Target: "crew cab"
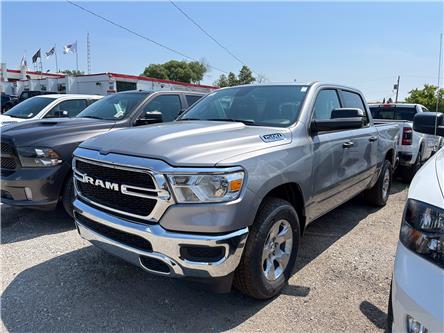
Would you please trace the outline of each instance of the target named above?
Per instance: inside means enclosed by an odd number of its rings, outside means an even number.
[[[165,276],[190,278],[210,285],[218,291],[229,291],[233,282],[244,293],[258,299],[267,299],[279,293],[290,276],[296,259],[301,236],[309,223],[360,193],[373,205],[384,206],[389,195],[393,166],[396,160],[399,128],[391,123],[375,126],[361,91],[344,86],[317,82],[305,85],[246,85],[217,90],[196,103],[174,122],[107,133],[85,141],[74,152],[73,169],[76,198],[74,202],[74,217],[80,235],[94,244],[150,272]]]
[[[444,149],[442,148],[429,159],[416,174],[411,183],[401,225],[393,272],[392,284],[389,301],[388,312],[388,324],[389,332],[444,332],[444,178]],[[418,113],[414,119],[414,130],[419,133],[438,135],[444,138],[444,115],[432,112],[427,113]]]
[[[204,95],[202,93],[167,91],[156,92],[146,91],[129,91],[114,94],[103,98],[86,108],[74,118],[54,118],[9,125],[2,128],[1,135],[1,201],[5,204],[29,208],[44,209],[48,210],[54,209],[60,201],[68,213],[72,216],[72,202],[73,196],[71,166],[72,154],[77,145],[84,140],[109,131],[127,127],[132,127],[174,120],[178,114]],[[45,96],[33,97],[36,98],[52,98]],[[25,105],[26,101],[17,106]]]
[[[66,94],[46,94],[48,95],[43,95],[32,97],[15,106],[0,116],[0,126],[26,121],[42,119],[66,117],[75,117],[88,106],[103,97],[102,96],[94,95]]]
[[[400,174],[406,181],[410,181],[421,166],[439,147],[442,143],[442,139],[433,135],[420,133],[413,130],[413,120],[415,115],[430,111],[427,108],[419,104],[395,103],[388,103],[386,104],[370,104],[369,107],[372,114],[373,118],[376,123],[394,123],[399,125],[401,133],[398,149],[399,158]]]

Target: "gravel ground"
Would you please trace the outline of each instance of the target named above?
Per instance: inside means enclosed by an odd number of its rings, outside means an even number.
[[[1,242],[2,286],[1,308],[2,332],[80,332],[149,331],[160,332],[185,331],[200,332],[229,330],[247,332],[262,331],[325,332],[336,331],[359,332],[384,332],[391,272],[402,212],[407,193],[406,184],[394,183],[388,205],[382,209],[370,208],[357,199],[338,208],[309,226],[302,241],[296,271],[282,295],[270,301],[261,302],[250,299],[235,291],[221,295],[209,293],[182,281],[153,276],[97,249],[80,239],[71,221],[61,212],[39,212],[2,206]]]

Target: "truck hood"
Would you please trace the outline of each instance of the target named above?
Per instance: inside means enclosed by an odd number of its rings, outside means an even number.
[[[291,133],[289,129],[279,128],[248,126],[241,123],[233,122],[205,121],[177,121],[168,123],[114,131],[88,140],[82,143],[80,147],[99,151],[103,154],[112,153],[144,157],[162,160],[173,166],[214,166],[219,162],[228,158],[253,151],[291,143]]]
[[[13,142],[16,146],[38,146],[51,147],[56,146],[60,143],[75,142],[80,142],[85,140],[92,136],[100,134],[111,129],[115,126],[115,122],[84,118],[56,118],[45,120],[32,120],[24,122],[6,125],[2,127],[1,132],[2,139],[8,139]]]

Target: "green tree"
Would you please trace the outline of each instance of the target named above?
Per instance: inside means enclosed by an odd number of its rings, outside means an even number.
[[[219,76],[219,79],[214,82],[214,84],[220,87],[232,86],[249,84],[256,81],[256,79],[253,75],[251,70],[247,66],[243,66],[240,71],[238,76],[232,72],[229,72],[227,77],[224,73]]]
[[[84,75],[84,71],[76,70],[63,70],[59,72],[61,73],[72,76],[80,75]]]
[[[238,80],[239,84],[243,85],[252,83],[252,82],[256,81],[256,80],[253,75],[252,72],[249,67],[244,65],[241,69],[238,76]]]
[[[151,64],[145,68],[144,72],[140,75],[144,76],[161,79],[171,80],[176,81],[190,83],[196,83],[200,82],[207,71],[208,70],[208,66],[202,62],[195,61],[191,62],[172,60],[162,64]]]
[[[425,84],[422,89],[418,88],[414,89],[409,92],[409,96],[405,100],[405,102],[410,103],[421,104],[428,108],[430,112],[431,111],[435,111],[436,107],[437,97],[439,98],[439,107],[438,111],[444,113],[444,88],[438,89],[438,87],[430,84]]]

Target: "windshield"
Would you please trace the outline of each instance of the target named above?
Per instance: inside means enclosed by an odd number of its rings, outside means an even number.
[[[48,105],[55,100],[55,98],[39,97],[34,97],[26,100],[18,104],[5,113],[3,114],[16,118],[24,118],[26,119],[34,117]]]
[[[239,121],[249,125],[263,126],[286,127],[292,124],[296,121],[308,87],[306,86],[288,85],[286,86],[247,86],[237,87],[219,90],[212,93],[198,102],[193,106],[181,117],[177,120],[198,120],[227,121]]]
[[[118,120],[122,119],[131,113],[148,95],[144,93],[117,93],[103,98],[94,103],[78,114],[77,117],[81,117],[98,119],[107,120]]]
[[[393,106],[390,105],[386,106],[369,106],[373,119],[377,119],[400,120],[413,121],[415,115],[417,111],[415,106]]]

